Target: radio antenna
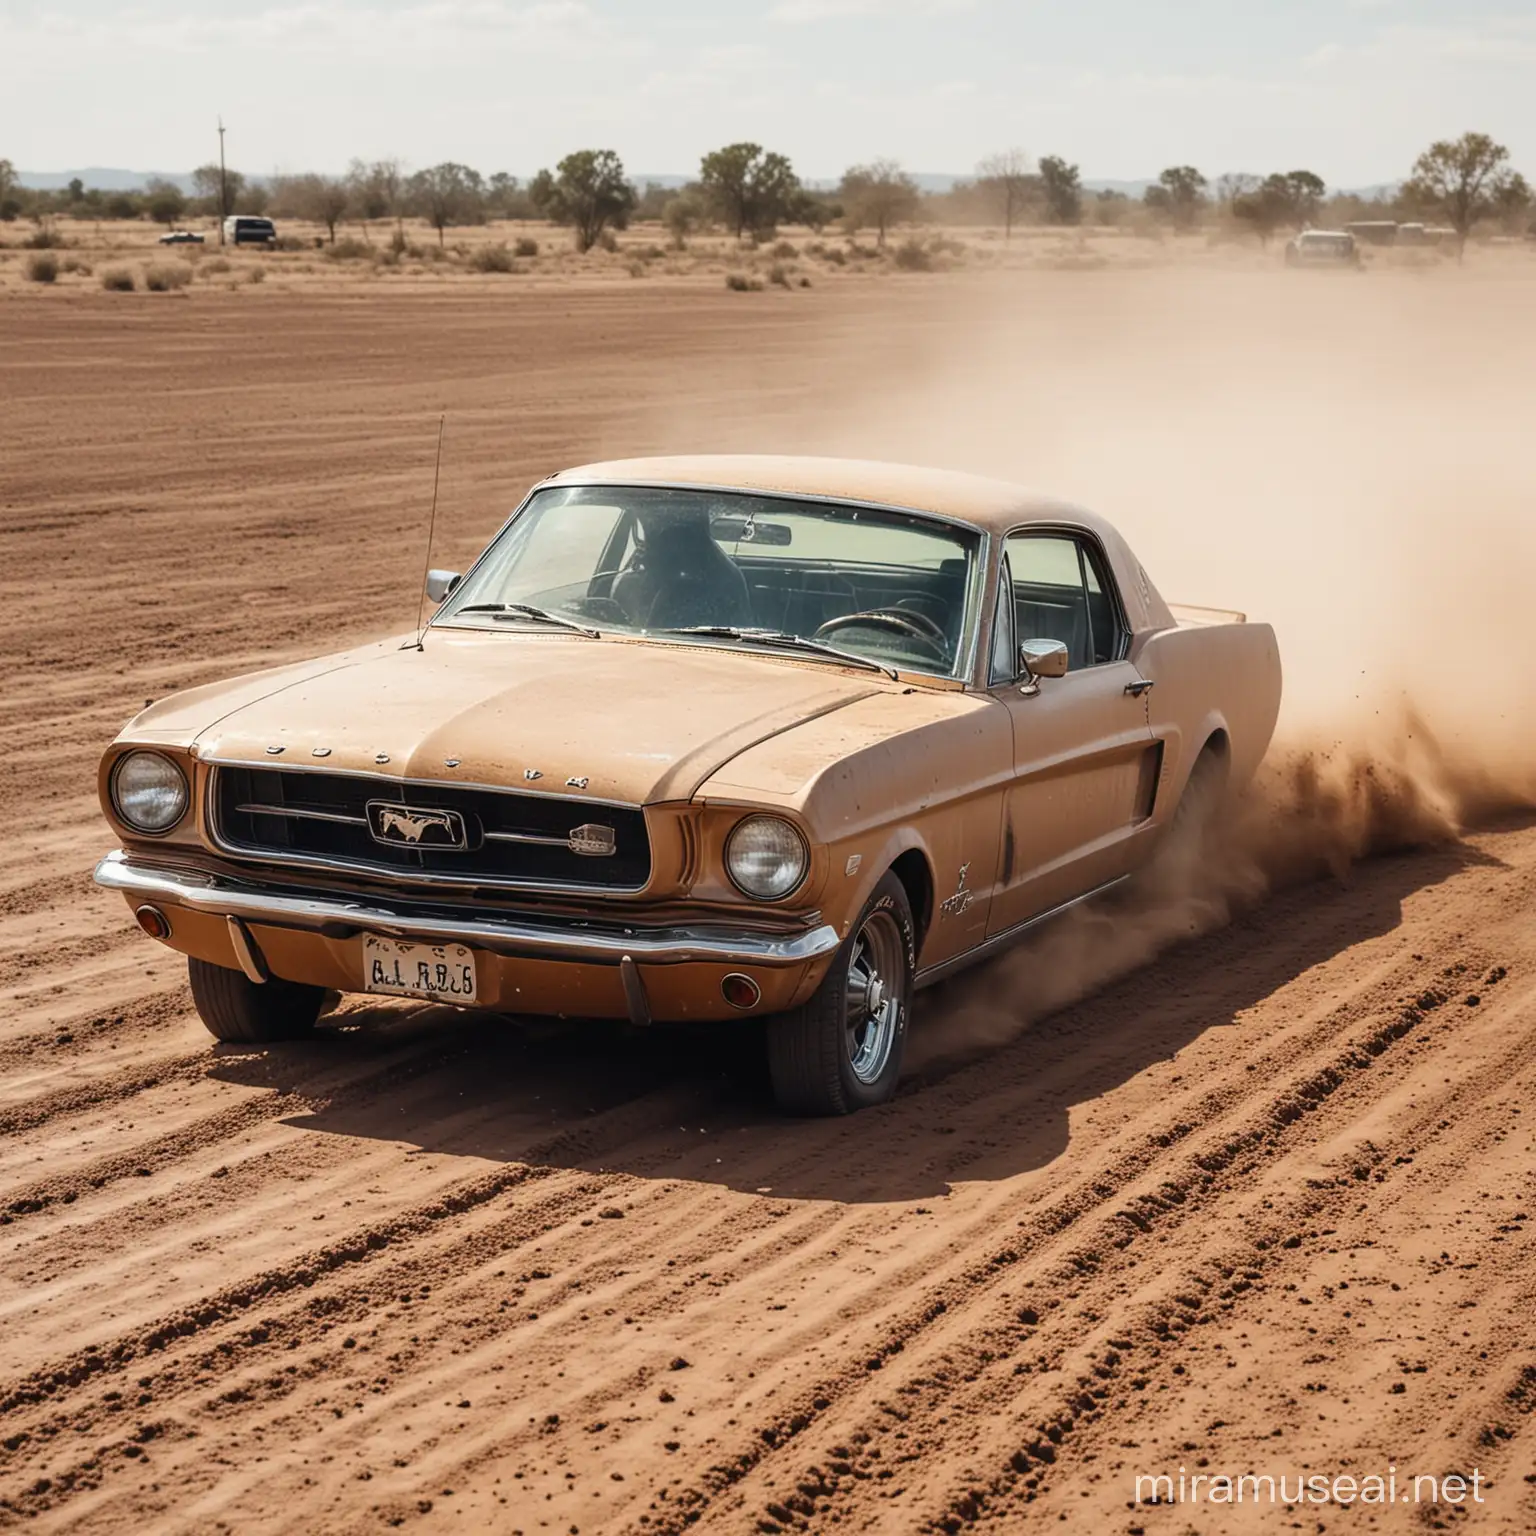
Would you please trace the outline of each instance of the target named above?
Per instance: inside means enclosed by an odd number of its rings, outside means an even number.
[[[426,584],[429,572],[437,506],[442,447],[446,417],[444,412],[440,417],[435,456],[433,485],[424,568],[419,591],[417,650],[424,650],[424,643],[426,593]]]

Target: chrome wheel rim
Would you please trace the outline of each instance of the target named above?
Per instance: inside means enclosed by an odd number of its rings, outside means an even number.
[[[882,910],[869,915],[850,948],[845,996],[845,1047],[852,1074],[861,1084],[874,1085],[886,1070],[896,1041],[903,1006],[904,948],[901,930],[890,912]]]

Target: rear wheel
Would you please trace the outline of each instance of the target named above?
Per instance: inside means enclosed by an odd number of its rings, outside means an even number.
[[[1206,857],[1208,837],[1227,795],[1228,773],[1227,757],[1219,746],[1207,745],[1201,752],[1189,774],[1178,804],[1170,818],[1151,861],[1143,875],[1143,883],[1164,884],[1177,888],[1187,882]]]
[[[893,1096],[899,1077],[909,1017],[915,967],[915,929],[905,889],[893,873],[885,874],[854,927],[837,952],[816,992],[800,1007],[767,1020],[769,1066],[776,1099],[782,1110],[803,1115],[839,1115],[886,1101]]]
[[[311,1033],[329,995],[324,989],[273,977],[261,984],[251,982],[243,973],[196,958],[188,958],[189,979],[196,1010],[208,1030],[221,1042],[260,1043],[301,1038]]]

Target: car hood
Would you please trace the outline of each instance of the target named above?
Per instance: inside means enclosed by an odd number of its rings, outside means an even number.
[[[604,640],[523,630],[495,633],[428,631],[424,647],[376,646],[301,668],[198,691],[195,749],[202,760],[354,771],[405,778],[526,787],[634,804],[690,798],[701,783],[739,753],[786,730],[890,687],[883,679],[772,656],[701,647]],[[173,698],[124,733],[143,739],[172,740],[185,706]]]

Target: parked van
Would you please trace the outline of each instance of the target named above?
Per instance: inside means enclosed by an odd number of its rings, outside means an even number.
[[[277,234],[274,224],[270,218],[251,216],[232,216],[225,219],[223,227],[225,243],[236,245],[249,243],[270,244],[276,242]]]

